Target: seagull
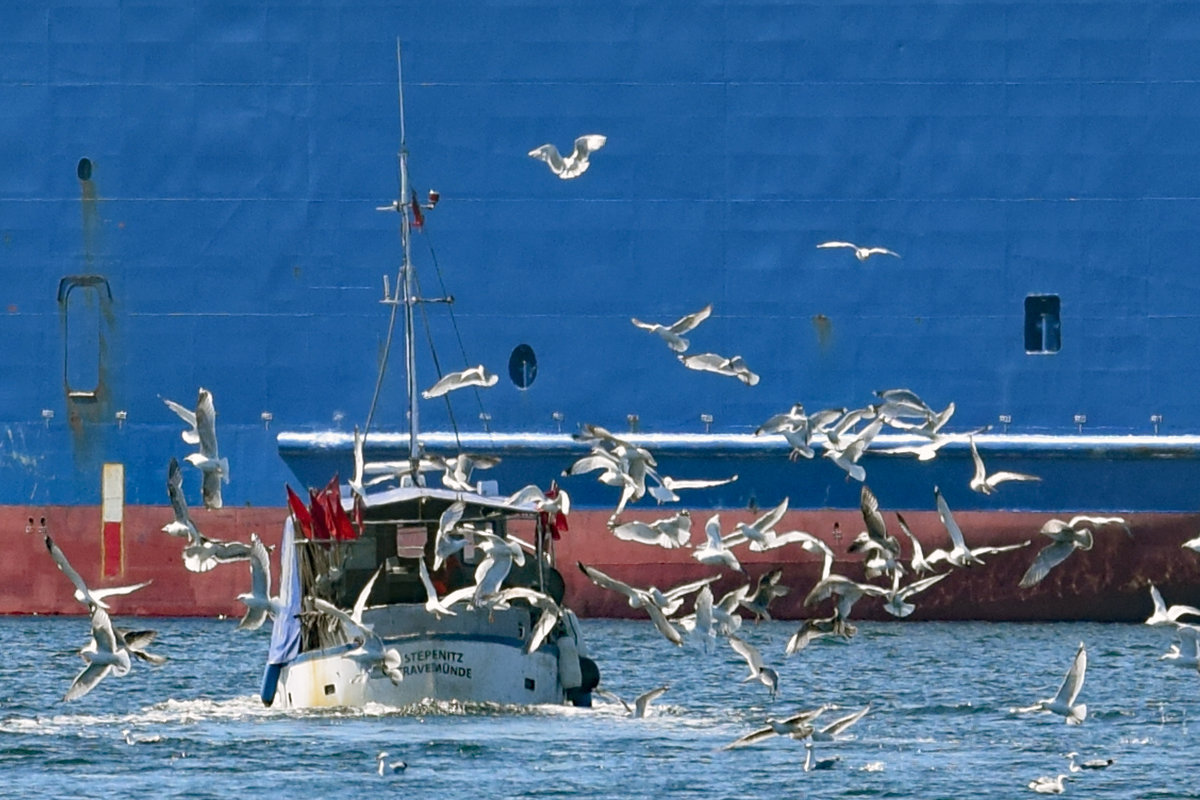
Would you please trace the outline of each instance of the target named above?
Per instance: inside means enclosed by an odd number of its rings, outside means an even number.
[[[831,757],[813,759],[813,746],[810,740],[805,742],[806,754],[803,769],[804,772],[819,770],[826,770],[834,768],[841,759],[841,757],[836,755]]]
[[[256,533],[251,532],[251,553],[249,558],[251,575],[251,592],[238,595],[237,599],[247,606],[247,610],[237,625],[237,630],[255,630],[262,626],[268,615],[273,619],[280,613],[279,597],[269,597],[271,574],[268,551]]]
[[[868,577],[873,577],[881,569],[900,572],[904,568],[895,560],[901,555],[901,547],[899,541],[887,532],[886,523],[879,509],[879,503],[873,492],[864,483],[860,492],[860,509],[867,529],[848,547],[848,552],[866,551],[872,554],[871,560],[875,564],[869,564],[869,569],[875,569],[874,573],[868,571]]]
[[[831,707],[827,705],[822,705],[814,709],[803,711],[783,719],[768,718],[765,725],[723,746],[725,750],[738,748],[759,742],[775,736],[789,736],[795,739],[804,739],[811,735],[813,730],[812,722],[823,713]]]
[[[221,482],[229,483],[229,468],[228,459],[219,457],[215,426],[216,415],[212,392],[200,386],[194,412],[164,398],[164,402],[192,428],[181,433],[185,442],[199,446],[199,452],[190,454],[184,459],[203,472],[202,493],[205,508],[214,509],[222,508]]]
[[[739,604],[754,613],[756,621],[763,619],[770,620],[769,606],[775,598],[785,596],[789,591],[788,587],[778,585],[783,573],[782,568],[775,568],[759,576],[754,589],[748,597],[739,598]]]
[[[80,652],[88,664],[75,678],[63,698],[64,702],[76,699],[87,694],[106,676],[111,672],[119,677],[128,673],[131,667],[130,652],[119,644],[109,616],[100,605],[94,603],[90,606],[92,642]]]
[[[759,384],[760,376],[749,369],[740,355],[727,358],[713,353],[705,353],[694,355],[678,355],[679,360],[689,369],[712,372],[718,374],[737,378],[749,387]]]
[[[444,616],[457,616],[455,612],[439,598],[426,565],[423,557],[418,562],[420,579],[427,595],[427,599],[424,607],[429,613],[433,614],[435,618],[439,619]]]
[[[154,630],[136,630],[114,627],[114,631],[119,645],[124,647],[131,655],[141,660],[154,665],[162,665],[168,660],[166,656],[150,653],[146,649],[154,640],[158,633]]]
[[[914,573],[920,574],[933,571],[934,567],[926,559],[924,555],[922,546],[902,516],[897,511],[896,516],[901,529],[908,537],[912,544],[913,553],[909,563]]]
[[[637,696],[632,706],[617,695],[607,691],[599,689],[592,690],[598,695],[620,703],[631,716],[638,719],[648,716],[650,704],[663,694],[669,689],[669,685],[662,685]]]
[[[1153,612],[1144,623],[1153,626],[1162,626],[1176,624],[1178,619],[1182,616],[1193,616],[1200,617],[1200,609],[1186,605],[1174,605],[1167,607],[1157,587],[1151,581],[1150,590],[1153,606]]]
[[[778,694],[779,676],[776,670],[764,665],[760,651],[753,645],[736,636],[730,635],[728,639],[733,650],[743,657],[746,661],[750,671],[748,675],[742,679],[743,683],[756,680],[764,684],[769,690],[772,700]]]
[[[683,636],[672,624],[651,593],[646,590],[638,589],[613,578],[598,570],[577,562],[579,569],[597,586],[614,591],[627,597],[629,604],[632,608],[641,608],[647,611],[658,630],[670,641],[678,646],[683,645]]]
[[[762,545],[766,544],[768,534],[773,533],[774,528],[782,519],[788,508],[789,500],[786,496],[782,502],[758,518],[751,524],[740,522],[736,523],[734,532],[730,536],[742,535],[747,540]]]
[[[251,560],[253,556],[253,546],[244,542],[210,539],[195,529],[189,536],[189,543],[183,548],[182,555],[185,568],[192,572],[201,573],[212,570],[217,564]]]
[[[684,542],[680,541],[674,536],[652,524],[637,520],[630,521],[615,526],[610,518],[609,524],[611,531],[617,539],[662,547],[666,549],[673,549],[685,546],[687,539],[690,539],[690,521]]]
[[[230,563],[250,560],[253,556],[253,545],[238,541],[227,541],[208,538],[197,530],[189,538],[189,543],[183,548],[182,555],[185,568],[192,572],[201,573],[209,571],[220,563]]]
[[[1073,773],[1086,769],[1097,770],[1106,768],[1114,763],[1114,759],[1110,757],[1101,759],[1091,759],[1080,764],[1076,764],[1076,758],[1080,755],[1076,752],[1070,752],[1065,755],[1069,760],[1069,771]]]
[[[189,537],[198,532],[190,516],[182,489],[183,476],[178,460],[172,457],[169,463],[167,487],[169,500],[173,511],[174,519],[162,527],[162,530],[172,536]]]
[[[1036,711],[1048,711],[1065,717],[1067,724],[1079,725],[1087,718],[1087,705],[1075,702],[1083,685],[1087,666],[1087,657],[1085,645],[1081,642],[1070,667],[1056,695],[1052,698],[1040,700],[1033,706],[1016,709],[1017,713],[1026,713]]]
[[[837,596],[836,609],[836,619],[843,624],[849,619],[851,609],[855,602],[865,595],[880,597],[886,596],[887,590],[879,586],[858,583],[843,576],[835,574],[830,574],[815,585],[806,597],[803,604],[808,606],[832,596]]]
[[[511,537],[502,537],[487,531],[476,533],[475,545],[485,556],[477,563],[474,574],[475,586],[471,603],[478,608],[498,595],[514,563],[520,566],[525,564],[524,552],[519,542]]]
[[[688,636],[698,642],[703,652],[711,653],[715,645],[717,633],[717,625],[714,612],[714,604],[711,588],[706,583],[698,593],[694,601],[694,613],[676,620],[677,624],[684,629]]]
[[[553,498],[548,498],[545,492],[535,484],[529,484],[510,496],[505,501],[507,505],[519,506],[531,503],[538,512],[548,514],[552,519],[559,514],[565,515],[570,513],[570,498],[565,490],[559,489]]]
[[[861,262],[865,262],[871,255],[880,254],[890,255],[895,257],[900,258],[899,254],[889,249],[881,247],[863,247],[849,242],[835,241],[827,241],[817,245],[817,248],[849,248],[853,250],[856,258]]]
[[[907,602],[907,598],[928,588],[948,576],[948,572],[933,575],[910,583],[906,586],[900,587],[900,572],[896,570],[893,574],[893,583],[892,590],[886,594],[885,610],[892,615],[903,618],[911,614],[915,607],[912,603]]]
[[[1064,774],[1060,774],[1053,778],[1045,776],[1040,777],[1029,783],[1027,787],[1037,793],[1050,794],[1060,794],[1064,792],[1064,780],[1069,779],[1069,775]]]
[[[706,541],[702,547],[694,549],[692,555],[699,562],[710,566],[723,565],[730,569],[740,572],[745,572],[735,554],[726,547],[725,541],[721,538],[719,515],[715,513],[707,522],[705,527]]]
[[[1200,628],[1190,625],[1178,624],[1175,631],[1180,638],[1180,644],[1172,643],[1168,652],[1160,657],[1160,660],[1168,660],[1178,666],[1194,669],[1200,672]]]
[[[500,457],[464,453],[460,453],[452,457],[448,458],[435,454],[425,454],[435,468],[443,471],[441,479],[444,486],[454,491],[473,492],[477,491],[477,486],[470,481],[474,469],[491,469],[501,462]]]
[[[563,614],[559,606],[549,595],[524,587],[510,587],[498,593],[493,608],[505,607],[513,600],[523,600],[540,611],[524,650],[527,654],[536,651],[556,625]]]
[[[810,418],[806,415],[802,404],[797,403],[793,405],[789,411],[774,415],[768,419],[754,431],[754,435],[775,434],[782,435],[791,447],[788,460],[795,461],[801,457],[809,459],[814,458],[814,452],[810,445],[810,441],[813,430]]]
[[[387,762],[388,754],[386,751],[382,751],[376,756],[377,764],[377,772],[379,776],[383,776],[387,773],[401,773],[407,768],[407,764],[402,760]]]
[[[482,364],[459,372],[449,373],[440,378],[434,385],[427,390],[422,391],[422,398],[431,399],[442,396],[452,391],[470,386],[492,387],[499,381],[498,375],[489,372]]]
[[[607,136],[596,134],[582,135],[575,139],[573,152],[564,158],[553,143],[544,144],[527,153],[530,157],[546,162],[552,172],[561,179],[573,179],[583,174],[590,166],[589,155],[605,145]]]
[[[844,733],[847,729],[865,716],[870,711],[870,703],[868,705],[857,711],[839,718],[812,732],[811,737],[813,741],[834,741]]]
[[[713,305],[709,304],[701,310],[685,316],[668,325],[643,322],[636,318],[631,318],[632,325],[655,334],[662,338],[672,350],[678,353],[683,353],[689,348],[689,341],[681,335],[694,329],[711,315]]]
[[[816,639],[839,637],[848,641],[854,629],[851,625],[840,620],[836,614],[827,618],[808,619],[803,622],[800,627],[790,638],[786,645],[785,655],[790,656],[802,650]]]
[[[104,601],[105,597],[125,595],[149,585],[151,581],[126,586],[97,589],[89,589],[81,577],[71,565],[65,555],[48,534],[44,534],[44,540],[47,548],[58,567],[67,577],[75,587],[74,598],[88,607],[96,606],[102,609],[110,608]]]
[[[939,550],[935,551],[950,564],[961,567],[981,564],[985,563],[980,559],[966,546],[961,528],[957,524],[939,488],[935,486],[935,500],[939,517],[951,540],[953,547],[949,552]],[[936,563],[935,553],[930,553],[929,563]]]
[[[1093,530],[1086,525],[1120,524],[1129,531],[1124,519],[1119,517],[1092,517],[1079,515],[1065,522],[1059,519],[1052,519],[1043,524],[1039,532],[1051,539],[1051,543],[1040,551],[1018,584],[1022,588],[1032,587],[1045,578],[1051,569],[1061,563],[1076,550],[1090,551],[1094,543]]]
[[[653,470],[648,470],[646,475],[656,481],[659,485],[650,487],[648,491],[660,505],[664,503],[678,502],[680,498],[675,489],[696,489],[711,488],[729,484],[739,479],[737,474],[725,479],[677,479],[670,476],[661,476]]]
[[[1042,479],[1038,476],[1023,473],[1000,471],[987,476],[984,465],[974,441],[974,437],[969,437],[969,442],[975,469],[974,474],[969,483],[971,490],[987,495],[995,493],[997,485],[1002,482],[1011,481],[1041,481]]]
[[[360,591],[352,610],[348,613],[322,598],[311,598],[312,605],[319,611],[339,621],[347,638],[358,643],[358,647],[346,653],[345,657],[355,661],[364,671],[351,680],[355,683],[366,679],[376,667],[397,686],[403,679],[402,658],[397,649],[385,647],[381,637],[374,632],[372,625],[363,622],[362,617],[368,599],[374,584],[382,571],[382,565],[372,576]]]

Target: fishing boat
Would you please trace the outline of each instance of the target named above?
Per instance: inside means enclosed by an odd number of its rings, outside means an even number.
[[[494,481],[470,482],[469,467],[452,489],[427,485],[425,470],[471,456],[428,453],[420,438],[414,323],[415,308],[429,299],[419,296],[411,252],[411,226],[422,213],[410,196],[403,118],[403,84],[400,80],[399,196],[391,208],[399,212],[403,259],[396,279],[397,296],[385,289],[385,303],[393,309],[389,327],[402,318],[410,420],[405,459],[384,466],[385,476],[364,482],[364,474],[375,469],[363,461],[363,444],[369,440],[371,414],[361,437],[356,430],[357,470],[344,492],[334,477],[325,494],[315,494],[309,510],[291,493],[290,514],[282,537],[280,593],[262,691],[263,702],[288,709],[376,704],[402,708],[428,702],[518,705],[561,703],[590,706],[590,692],[599,683],[599,672],[587,653],[577,617],[564,603],[565,582],[555,566],[553,543],[559,512],[544,508],[545,494],[533,486],[510,497],[498,496]],[[387,367],[386,352],[379,368],[381,378]]]

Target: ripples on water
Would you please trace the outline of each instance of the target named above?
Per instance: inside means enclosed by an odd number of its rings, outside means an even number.
[[[232,620],[115,620],[121,625],[159,628],[155,650],[171,658],[162,668],[138,662],[125,678],[107,677],[90,695],[68,705],[58,700],[82,665],[75,651],[87,637],[87,618],[0,618],[4,657],[0,667],[0,796],[151,794],[156,797],[262,797],[282,789],[310,794],[394,790],[432,798],[573,797],[658,798],[842,797],[999,798],[1034,795],[1025,787],[1033,778],[1067,771],[1065,752],[1116,759],[1108,770],[1080,772],[1065,794],[1093,798],[1200,798],[1193,776],[1192,724],[1198,717],[1199,673],[1161,661],[1171,633],[1141,625],[1105,624],[863,623],[851,643],[816,643],[787,661],[781,657],[792,623],[745,624],[743,633],[782,674],[775,702],[760,683],[740,684],[746,664],[724,644],[712,654],[669,645],[646,621],[584,620],[585,634],[606,688],[627,699],[664,682],[672,685],[646,719],[634,720],[614,703],[598,701],[595,708],[539,707],[528,709],[434,705],[398,712],[384,708],[284,713],[261,707],[257,692],[268,636],[235,632]],[[841,758],[832,770],[804,773],[804,745],[778,738],[736,751],[719,749],[764,721],[828,701],[850,710],[871,702],[873,711],[849,731],[853,738],[817,746],[817,756]],[[1088,645],[1089,667],[1081,698],[1090,707],[1086,724],[1071,728],[1054,715],[1014,715],[1011,709],[1054,694],[1080,640]],[[405,773],[380,777],[374,771],[380,749],[410,764]]]

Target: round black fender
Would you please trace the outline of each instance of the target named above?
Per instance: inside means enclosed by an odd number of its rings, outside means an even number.
[[[600,681],[600,672],[596,663],[591,659],[585,656],[580,656],[579,660],[582,682],[579,687],[567,690],[566,697],[574,706],[591,708],[592,704],[592,690],[596,688]]]

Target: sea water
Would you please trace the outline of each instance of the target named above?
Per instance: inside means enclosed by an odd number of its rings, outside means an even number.
[[[84,698],[66,704],[59,699],[82,666],[77,651],[89,635],[87,618],[0,618],[0,797],[345,797],[372,794],[471,800],[518,797],[655,798],[1007,798],[1033,795],[1026,785],[1033,779],[1068,772],[1067,752],[1114,761],[1107,770],[1074,772],[1064,794],[1092,798],[1199,798],[1193,728],[1200,724],[1200,673],[1159,659],[1171,642],[1170,630],[1132,624],[863,623],[849,642],[818,641],[788,659],[783,652],[795,622],[745,623],[740,632],[781,675],[775,699],[763,683],[741,681],[748,671],[744,660],[720,639],[710,654],[698,645],[673,646],[646,621],[583,620],[588,649],[601,670],[603,687],[628,700],[662,683],[670,686],[644,719],[631,718],[616,701],[598,699],[591,709],[560,706],[522,708],[431,705],[399,711],[382,708],[287,712],[264,708],[257,696],[269,633],[236,631],[234,620],[117,618],[118,626],[158,629],[154,650],[170,658],[162,667],[136,662],[128,676],[109,676]],[[816,758],[837,758],[831,769],[804,772],[805,744],[782,736],[732,751],[722,747],[765,723],[823,703],[837,704],[817,724],[870,704],[870,711],[838,741],[815,744]],[[1014,710],[1055,694],[1081,641],[1090,659],[1080,699],[1089,706],[1085,724],[1070,727],[1054,714],[1016,714]],[[408,763],[403,773],[377,774],[376,754]]]

